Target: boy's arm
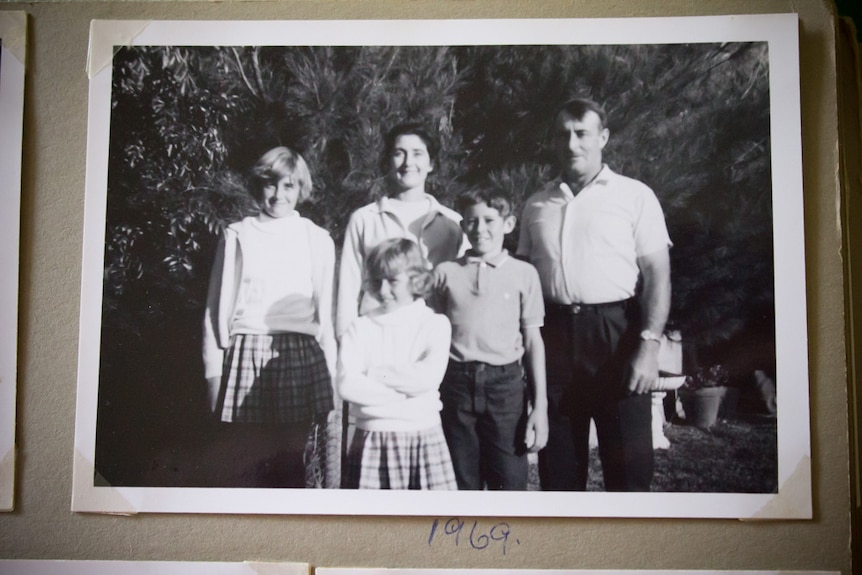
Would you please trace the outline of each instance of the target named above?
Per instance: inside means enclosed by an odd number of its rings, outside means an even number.
[[[546,375],[545,350],[539,327],[523,327],[522,331],[525,351],[524,356],[527,366],[527,371],[532,390],[532,410],[528,418],[526,430],[525,444],[529,451],[534,453],[544,448],[547,443],[549,430],[547,410],[548,409]]]
[[[441,271],[441,266],[439,265],[432,271],[432,281],[428,296],[426,298],[427,305],[436,313],[446,315],[445,302],[444,303],[443,287],[445,284],[445,279],[444,275]]]
[[[357,331],[354,323],[342,337],[337,370],[336,385],[338,395],[343,399],[357,405],[366,406],[385,405],[402,398],[403,394],[389,387],[371,375],[368,369],[365,350],[363,348],[361,335]]]
[[[451,339],[451,325],[445,316],[437,314],[428,323],[428,328],[424,335],[426,339],[426,346],[419,358],[411,363],[393,366],[387,366],[374,370],[373,376],[386,383],[388,387],[408,396],[419,395],[438,388],[445,374],[449,359],[449,351]]]

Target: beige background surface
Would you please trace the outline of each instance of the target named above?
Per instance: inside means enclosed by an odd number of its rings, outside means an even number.
[[[498,0],[306,1],[191,2],[62,2],[2,3],[0,9],[26,10],[30,15],[23,175],[16,511],[0,515],[0,558],[195,560],[292,560],[319,566],[660,569],[830,569],[850,573],[850,497],[846,361],[837,140],[834,11],[821,0],[653,1],[537,0],[531,3]],[[442,544],[426,545],[432,518],[299,517],[155,515],[120,517],[70,513],[84,182],[87,95],[86,56],[90,19],[276,19],[518,17],[613,17],[788,12],[800,14],[803,136],[814,509],[813,521],[749,522],[722,520],[511,519],[512,534],[521,541],[504,556],[492,547],[482,551]]]

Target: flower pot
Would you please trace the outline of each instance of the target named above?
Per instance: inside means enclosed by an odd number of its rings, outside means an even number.
[[[692,389],[681,388],[678,392],[685,414],[685,419],[689,424],[702,429],[709,429],[715,424],[722,401],[727,389],[723,386]]]

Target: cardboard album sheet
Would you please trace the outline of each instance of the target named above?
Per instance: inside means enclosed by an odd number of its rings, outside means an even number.
[[[21,178],[26,39],[26,13],[13,11],[0,13],[0,199],[3,207],[0,211],[0,246],[2,246],[4,267],[0,279],[0,510],[8,511],[14,508],[15,447],[17,364],[18,293],[20,228]]]
[[[308,564],[279,562],[204,562],[180,561],[139,561],[99,560],[0,560],[0,570],[7,575],[147,575],[156,573],[168,575],[309,575],[310,569]]]
[[[135,514],[143,512],[468,516],[811,518],[811,488],[797,15],[796,14],[626,19],[307,21],[93,21],[88,62],[90,82],[73,511]],[[341,452],[353,429],[338,408],[311,429],[305,448],[309,489],[283,488],[262,479],[278,472],[278,462],[256,459],[259,444],[211,413],[201,350],[207,288],[221,233],[226,226],[254,213],[247,186],[248,171],[267,148],[283,144],[300,150],[309,163],[314,192],[296,210],[331,235],[339,264],[349,214],[372,201],[381,183],[382,136],[394,122],[421,117],[440,139],[427,191],[451,208],[457,188],[485,180],[507,191],[519,219],[526,199],[555,177],[555,159],[548,142],[553,110],[575,95],[602,103],[610,133],[602,160],[615,172],[645,182],[659,199],[670,237],[672,299],[666,341],[677,375],[726,387],[720,422],[706,431],[692,424],[694,414],[670,390],[654,397],[655,471],[650,493],[605,492],[596,448],[587,491],[542,491],[532,455],[528,491],[458,491],[366,490],[360,495],[340,487]],[[6,53],[4,47],[2,112],[7,114]],[[505,244],[514,253],[517,232]]]

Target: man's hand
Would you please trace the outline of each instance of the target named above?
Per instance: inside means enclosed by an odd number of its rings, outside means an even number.
[[[528,418],[526,427],[525,444],[530,453],[536,453],[546,446],[548,439],[549,428],[547,410],[547,406],[539,406],[533,408]]]
[[[627,381],[627,389],[630,393],[637,394],[642,394],[650,391],[654,386],[658,378],[658,360],[659,342],[651,341],[641,341],[636,351],[633,356],[629,367]]]

